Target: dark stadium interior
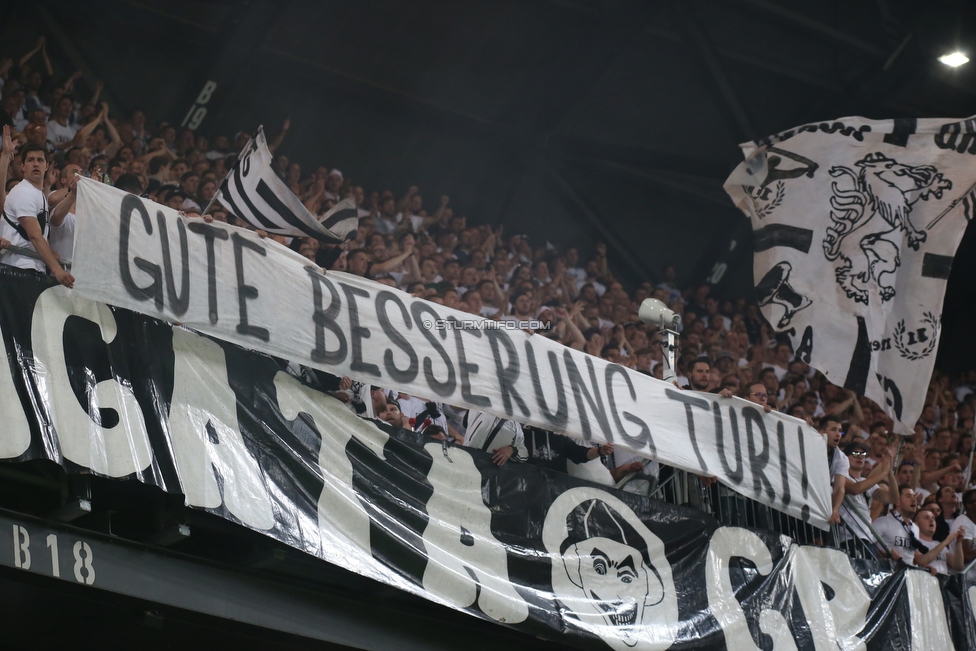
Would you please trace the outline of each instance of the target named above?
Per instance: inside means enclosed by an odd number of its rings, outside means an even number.
[[[310,0],[91,0],[83,2],[5,2],[0,10],[0,55],[20,55],[44,34],[59,74],[81,69],[78,92],[89,93],[95,77],[106,82],[103,97],[119,115],[141,107],[151,118],[180,124],[206,80],[220,79],[221,89],[199,130],[203,134],[251,132],[261,123],[271,137],[287,117],[292,127],[280,151],[303,164],[336,167],[368,188],[391,188],[397,197],[416,184],[430,205],[444,193],[470,223],[504,224],[506,233],[526,233],[533,245],[580,246],[585,260],[597,242],[605,242],[619,278],[631,287],[646,279],[659,282],[662,265],[674,265],[682,288],[708,280],[719,298],[753,295],[750,222],[732,205],[721,184],[742,158],[737,144],[802,124],[854,115],[871,118],[964,117],[976,114],[976,67],[949,69],[935,59],[955,44],[976,43],[976,2],[897,0],[417,0],[413,2]],[[192,523],[195,536],[172,552],[204,562],[234,565],[271,581],[330,590],[353,585],[349,608],[369,608],[378,599],[433,630],[435,623],[475,641],[465,648],[550,644],[435,605],[312,559],[250,532],[184,508],[181,499],[135,483],[69,479],[59,467],[42,465],[0,469],[1,508],[43,517],[70,497],[98,494],[102,509],[73,523],[99,535],[141,540],[160,528],[161,521]],[[92,639],[92,648],[173,648],[192,638],[194,645],[260,644],[265,648],[344,648],[129,599],[99,596],[0,571],[0,591],[17,605],[3,610],[0,623],[16,632],[5,643],[45,647],[66,644],[80,626],[118,625],[117,639]],[[970,226],[955,258],[946,296],[938,367],[950,373],[976,367],[976,230]],[[68,615],[56,622],[35,620],[39,605]]]
[[[976,5],[963,1],[862,0],[858,2],[775,2],[768,0],[669,2],[537,0],[526,2],[259,2],[98,0],[92,3],[42,2],[6,5],[1,35],[9,51],[27,50],[40,33],[48,33],[59,57],[106,81],[106,99],[123,112],[142,106],[155,118],[179,123],[206,79],[220,78],[231,87],[208,112],[202,131],[218,123],[228,134],[263,124],[271,134],[287,115],[295,126],[282,151],[295,160],[336,165],[368,187],[391,187],[397,193],[417,184],[430,199],[445,193],[474,223],[493,222],[553,244],[602,240],[619,256],[618,273],[631,282],[659,276],[661,265],[673,263],[683,286],[710,276],[719,261],[728,265],[714,291],[741,297],[752,290],[750,230],[721,188],[725,177],[741,159],[737,144],[809,122],[859,115],[876,119],[902,117],[964,117],[976,113],[976,74],[969,66],[951,70],[936,61],[937,54],[974,38]],[[976,316],[971,285],[976,255],[971,236],[959,250],[946,301],[945,328],[940,362],[951,365],[974,359],[975,347],[964,331]]]

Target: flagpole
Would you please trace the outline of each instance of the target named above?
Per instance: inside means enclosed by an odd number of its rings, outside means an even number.
[[[946,215],[957,206],[959,202],[963,200],[967,196],[976,189],[976,182],[974,182],[963,194],[956,199],[941,213],[936,217],[926,226],[926,230],[930,229],[934,226]]]
[[[967,491],[970,487],[970,484],[974,454],[976,454],[976,421],[974,421],[974,426],[971,435],[971,440],[968,464],[964,476],[965,477],[964,486]]]
[[[862,513],[857,509],[857,505],[853,502],[850,495],[844,495],[844,504],[848,509],[875,538],[875,543],[883,549],[888,556],[891,556],[892,549],[874,527],[872,523],[864,517]],[[850,526],[848,526],[849,532],[856,536],[856,533],[852,531]]]
[[[213,197],[212,197],[210,201],[201,213],[201,216],[206,215],[210,209],[214,204],[217,200],[217,194],[216,191]]]
[[[3,250],[5,251],[44,262],[44,260],[39,253],[34,250],[14,245],[10,245]],[[59,260],[59,262],[64,269],[70,270],[71,264],[71,260]]]

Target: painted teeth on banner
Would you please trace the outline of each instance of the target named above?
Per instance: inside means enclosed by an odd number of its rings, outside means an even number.
[[[762,313],[775,330],[788,334],[797,355],[833,382],[877,402],[894,421],[897,434],[910,435],[921,413],[938,346],[945,289],[953,258],[972,214],[976,183],[976,120],[906,119],[875,121],[855,117],[806,125],[741,146],[746,158],[729,177],[724,187],[737,206],[751,219],[754,236],[754,276]]]
[[[184,325],[243,347],[380,386],[600,442],[608,442],[676,467],[717,478],[742,494],[824,528],[832,510],[823,436],[801,421],[775,412],[767,414],[748,401],[678,390],[675,386],[518,330],[428,329],[424,323],[469,319],[467,315],[353,275],[322,271],[290,249],[241,228],[180,217],[175,211],[103,185],[80,182],[74,272],[76,294]]]

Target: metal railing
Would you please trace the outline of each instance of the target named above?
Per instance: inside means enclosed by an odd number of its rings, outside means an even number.
[[[868,520],[862,519],[858,528],[843,519],[840,525],[832,525],[829,531],[822,530],[808,523],[746,497],[721,484],[706,485],[697,475],[661,465],[660,475],[656,479],[636,474],[627,475],[617,484],[617,488],[664,501],[671,504],[695,508],[714,516],[722,525],[762,529],[788,536],[799,544],[831,547],[845,552],[855,559],[877,559],[881,550],[890,553],[889,548]],[[848,510],[858,516],[859,512],[848,502]],[[865,532],[871,533],[873,540],[863,538]]]

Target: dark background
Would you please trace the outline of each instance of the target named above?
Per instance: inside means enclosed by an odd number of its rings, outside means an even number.
[[[475,223],[504,223],[508,233],[526,232],[535,244],[580,245],[584,257],[598,240],[608,243],[612,266],[627,284],[657,276],[663,263],[674,264],[683,286],[709,278],[720,296],[751,295],[751,231],[722,189],[722,182],[742,157],[736,144],[808,122],[857,115],[878,119],[898,117],[964,117],[976,113],[976,62],[951,70],[936,57],[957,48],[976,55],[976,2],[904,0],[415,0],[410,2],[310,0],[276,1],[101,0],[70,2],[37,1],[5,4],[0,11],[0,54],[21,56],[44,33],[60,79],[80,68],[87,76],[76,87],[83,98],[94,78],[103,78],[114,115],[140,106],[155,121],[182,122],[207,79],[219,84],[198,131],[208,135],[250,131],[261,123],[272,136],[289,115],[293,126],[280,151],[304,165],[327,164],[368,189],[392,189],[398,196],[418,184],[431,211],[442,193],[450,195],[452,207]],[[950,371],[976,367],[976,350],[968,331],[976,316],[976,235],[969,232],[957,256],[946,299],[939,366]]]

